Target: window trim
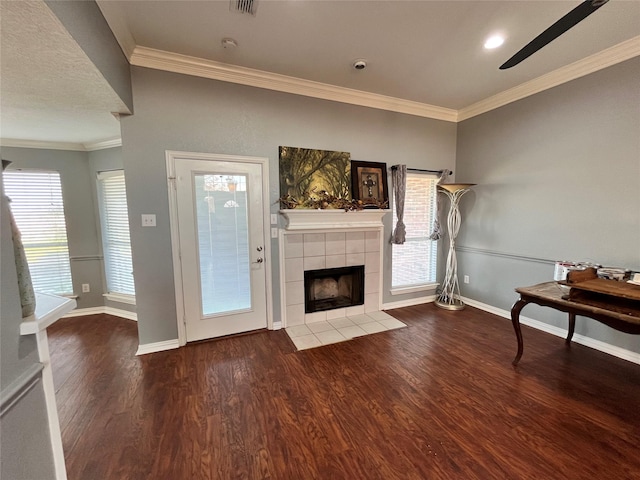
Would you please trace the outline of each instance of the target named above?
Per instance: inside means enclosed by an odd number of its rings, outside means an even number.
[[[417,292],[430,291],[434,291],[440,286],[440,282],[434,282],[432,283],[418,284],[411,286],[406,286],[391,288],[390,293],[392,296],[408,294]]]
[[[389,291],[392,296],[401,295],[419,292],[430,291],[435,291],[440,284],[438,281],[431,281],[423,283],[419,283],[393,286],[393,248],[403,247],[400,245],[391,245],[392,250],[391,257],[391,286]],[[434,210],[434,218],[438,214],[437,209],[437,184],[438,176],[432,173],[423,172],[407,171],[407,178],[411,177],[425,176],[437,181],[433,188],[435,197],[433,204]],[[423,240],[429,237],[414,237],[406,236],[405,244]],[[435,245],[435,263],[434,267],[437,280],[438,260],[438,256],[439,246]],[[395,206],[392,205],[392,217],[394,223],[395,221]],[[405,224],[407,217],[407,204],[405,198]]]
[[[127,294],[115,293],[106,293],[102,295],[106,299],[110,301],[132,305],[136,305],[136,296]]]
[[[125,177],[124,169],[116,169],[97,172],[96,178],[98,203],[99,209],[99,220],[102,254],[104,265],[104,284],[106,292],[103,297],[111,301],[133,305],[136,305],[135,294],[111,290],[110,289],[108,274],[108,266],[107,266],[109,254],[105,246],[109,244],[106,239],[108,235],[105,223],[106,215],[105,209],[104,186],[103,181],[107,180],[114,177]],[[135,281],[132,277],[132,284],[135,293]],[[130,231],[129,233],[129,247],[131,247]],[[127,210],[127,226],[129,220]],[[126,196],[126,185],[125,187],[125,198]],[[131,269],[133,272],[133,263]]]

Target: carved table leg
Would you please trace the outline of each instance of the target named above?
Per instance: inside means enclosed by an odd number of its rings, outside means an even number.
[[[568,313],[569,316],[568,321],[569,319],[568,328],[568,334],[566,338],[565,343],[569,346],[574,333],[575,327],[576,315],[573,313]]]
[[[528,302],[520,298],[513,306],[511,310],[511,316],[512,322],[515,332],[517,339],[517,344],[518,346],[517,353],[512,363],[515,367],[519,361],[522,355],[523,351],[523,339],[519,320],[519,316],[522,309]]]

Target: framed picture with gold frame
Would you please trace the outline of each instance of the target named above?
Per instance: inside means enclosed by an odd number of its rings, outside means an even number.
[[[385,163],[381,163],[352,160],[351,165],[352,196],[354,200],[362,201],[366,208],[380,208],[383,204],[385,209],[388,204],[387,171]]]

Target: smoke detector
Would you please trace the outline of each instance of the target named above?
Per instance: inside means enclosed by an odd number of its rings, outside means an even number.
[[[230,38],[223,38],[221,42],[223,48],[228,49],[233,49],[237,47],[238,45],[236,41],[234,39]]]

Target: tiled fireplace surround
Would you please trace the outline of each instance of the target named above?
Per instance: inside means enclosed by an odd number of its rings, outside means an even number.
[[[288,327],[316,322],[325,321],[379,311],[382,303],[382,234],[383,228],[381,219],[385,211],[371,212],[334,212],[326,216],[324,211],[314,211],[301,215],[311,219],[310,214],[317,214],[312,222],[298,221],[297,215],[285,215],[288,219],[287,228],[282,231],[281,246],[281,292],[283,292],[283,326]],[[365,300],[364,305],[341,308],[306,314],[304,306],[304,271],[328,268],[335,268],[355,265],[365,265]]]

